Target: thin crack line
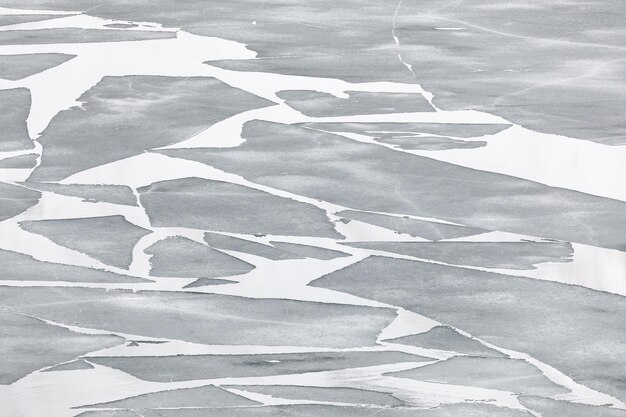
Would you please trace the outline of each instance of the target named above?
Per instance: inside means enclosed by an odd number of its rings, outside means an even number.
[[[396,19],[398,15],[400,7],[401,7],[403,0],[400,0],[396,7],[392,20],[393,27],[392,28],[392,35],[394,39],[396,46],[399,51],[397,55],[399,60],[404,66],[408,68],[414,78],[417,78],[412,68],[412,65],[408,63],[404,60],[402,56],[400,42],[398,37],[396,34]]]

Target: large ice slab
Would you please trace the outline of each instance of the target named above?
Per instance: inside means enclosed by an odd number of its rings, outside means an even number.
[[[159,182],[138,189],[142,202],[154,226],[165,226],[182,227],[234,233],[289,235],[333,237],[338,236],[324,211],[314,206],[289,199],[280,197],[241,185],[198,178],[186,178]]]
[[[72,219],[64,219],[25,221],[20,223],[21,228],[27,231],[45,236],[51,240],[61,245],[89,255],[107,264],[123,268],[127,268],[132,263],[132,250],[140,238],[150,233],[150,231],[129,222],[121,215],[115,216],[95,217]]]
[[[3,365],[0,370],[0,384],[10,384],[36,370],[70,360],[86,353],[121,344],[125,339],[109,335],[88,335],[76,333],[67,329],[49,324],[41,320],[4,310],[0,312],[0,354],[3,359]]]
[[[406,260],[371,257],[365,260],[316,280],[311,285],[341,291],[398,305],[468,332],[494,345],[526,353],[572,377],[575,381],[622,399],[626,398],[626,388],[622,376],[626,370],[623,354],[626,338],[621,317],[626,313],[626,299],[620,296],[569,285]]]
[[[142,336],[166,338],[206,344],[255,345],[332,347],[341,348],[373,345],[380,331],[392,321],[396,313],[391,309],[270,299],[255,299],[211,294],[175,293],[148,291],[133,292],[75,288],[17,288],[1,287],[0,292],[0,302],[19,311],[66,324]],[[81,310],[80,316],[74,313]]]
[[[137,76],[106,77],[78,99],[82,106],[62,111],[55,117],[40,138],[43,148],[42,164],[34,171],[31,181],[55,181],[89,168],[138,154],[145,150],[181,141],[223,119],[240,112],[268,105],[268,101],[227,85],[213,78],[191,77]]]
[[[227,378],[272,376],[276,375],[299,374],[311,372],[318,372],[406,362],[426,362],[432,359],[400,352],[322,352],[320,353],[262,354],[242,355],[204,355],[153,357],[94,357],[89,360],[102,365],[118,369],[144,380],[159,382]],[[289,338],[283,342],[289,342]]]

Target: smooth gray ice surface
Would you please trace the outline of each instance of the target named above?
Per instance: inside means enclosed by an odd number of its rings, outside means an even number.
[[[564,242],[426,242],[350,242],[344,244],[354,247],[394,253],[451,264],[491,268],[499,268],[523,270],[530,269],[536,269],[536,265],[544,262],[563,263],[572,261],[573,251],[571,244]]]
[[[62,64],[73,58],[73,55],[53,53],[39,53],[37,54],[4,55],[0,55],[0,78],[11,80],[18,80],[54,67]]]
[[[78,99],[84,105],[61,111],[51,122],[39,139],[43,146],[42,162],[29,179],[33,181],[56,181],[83,170],[103,164],[139,154],[145,150],[179,142],[205,129],[218,121],[243,111],[266,106],[271,103],[254,95],[229,86],[213,78],[190,77],[136,76],[113,77],[107,76]]]
[[[220,13],[215,13],[213,3],[194,2],[194,7],[184,8],[175,0],[131,4],[121,0],[110,1],[104,6],[97,0],[80,0],[75,5],[97,16],[144,21],[155,21],[175,27],[182,27],[194,34],[220,37],[241,42],[257,52],[260,59],[225,61],[212,64],[231,69],[336,78],[352,81],[383,81],[418,82],[435,97],[434,104],[446,110],[471,108],[491,112],[533,129],[616,145],[626,143],[626,127],[620,110],[626,85],[622,75],[625,63],[623,22],[626,13],[620,1],[557,2],[529,3],[524,0],[494,3],[490,0],[463,2],[450,8],[436,0],[399,3],[395,0],[373,1],[348,1],[337,4],[322,0],[300,5],[295,12],[292,3],[259,3],[253,0],[220,3]],[[28,0],[28,7],[64,9],[68,5],[62,0]],[[23,0],[2,0],[3,6],[26,7]],[[411,66],[411,71],[399,61],[398,54]],[[395,43],[391,33],[392,21],[399,46]],[[461,30],[438,30],[451,27]]]
[[[129,222],[121,215],[114,216],[28,221],[19,222],[21,228],[32,233],[40,234],[61,245],[89,255],[109,265],[125,268],[129,267],[132,261],[132,250],[140,238],[152,232]]]
[[[216,231],[238,233],[335,237],[339,236],[323,210],[311,205],[280,197],[258,190],[236,184],[197,178],[185,178],[154,183],[149,186],[138,188],[142,204],[145,208],[153,226],[184,227]]]
[[[81,288],[30,288],[0,287],[0,304],[10,306],[18,311],[68,324],[144,336],[177,339],[196,343],[236,345],[252,344],[257,345],[340,347],[370,346],[374,344],[380,331],[395,319],[395,311],[390,309],[272,299],[254,299],[221,295],[172,292],[144,291],[138,292]],[[80,316],[74,313],[81,310]]]
[[[282,398],[292,400],[299,400],[320,401],[342,403],[366,404],[382,406],[399,406],[404,404],[401,401],[389,394],[375,391],[356,389],[352,388],[330,387],[323,387],[272,385],[260,385],[256,386],[234,386],[228,387],[271,396],[277,398]]]
[[[28,255],[10,251],[0,250],[0,265],[2,265],[2,272],[0,275],[0,280],[31,281],[53,281],[72,282],[95,283],[146,283],[151,281],[136,277],[123,275],[91,268],[48,262],[37,260]]]
[[[184,389],[178,389],[163,391],[136,396],[120,400],[86,406],[81,408],[109,408],[132,409],[173,408],[237,407],[260,405],[259,403],[231,393],[220,387],[209,385],[194,388]]]
[[[350,210],[344,210],[335,214],[346,220],[356,220],[385,228],[401,233],[405,233],[415,237],[419,237],[434,241],[464,237],[475,235],[487,232],[487,230],[429,221],[416,219],[412,219],[407,216],[391,216],[383,214],[365,212]]]
[[[155,276],[197,278],[211,278],[245,274],[252,270],[254,266],[210,247],[181,237],[171,237],[157,242],[145,250],[146,254],[150,255],[151,274]]]
[[[37,163],[37,154],[25,154],[23,155],[15,156],[0,160],[0,168],[5,169],[31,169],[35,167]]]
[[[253,120],[244,125],[243,136],[247,141],[239,147],[219,149],[186,149],[159,151],[165,154],[203,162],[223,170],[241,175],[249,180],[302,195],[362,210],[391,212],[438,218],[470,226],[547,237],[617,249],[626,249],[622,235],[626,234],[626,203],[541,184],[508,176],[466,168],[424,157],[402,153],[371,144],[361,143],[339,136],[281,124]]]
[[[244,239],[216,233],[205,233],[204,241],[213,248],[240,252],[262,257],[273,260],[281,260],[298,258],[299,256],[289,251],[282,250],[275,246],[260,243]]]
[[[407,362],[426,362],[432,359],[400,352],[323,352],[317,353],[269,354],[243,355],[201,355],[154,357],[94,357],[89,359],[95,363],[121,370],[143,380],[161,382],[237,377],[255,377],[319,372]]]
[[[41,44],[82,43],[91,42],[117,42],[142,40],[165,39],[175,38],[176,34],[172,32],[142,31],[124,31],[100,29],[64,28],[60,29],[45,29],[22,31],[0,31],[0,45],[18,45]]]
[[[447,326],[436,326],[427,332],[393,339],[385,340],[386,342],[403,344],[437,350],[452,351],[463,354],[475,356],[489,356],[502,357],[503,354],[486,346],[475,340],[462,335],[453,329]]]
[[[0,182],[0,221],[13,217],[23,212],[36,204],[39,200],[41,193],[19,186],[12,184]]]
[[[570,285],[406,260],[372,257],[316,280],[310,285],[327,288],[398,305],[468,332],[474,336],[500,347],[528,353],[533,357],[560,370],[578,382],[622,399],[626,398],[626,384],[623,379],[626,369],[622,359],[625,352],[626,340],[622,318],[626,311],[626,301],[621,296]]]
[[[455,385],[467,385],[510,392],[544,396],[562,394],[569,392],[566,388],[556,385],[552,382],[535,367],[523,360],[517,359],[486,357],[470,357],[458,356],[421,367],[399,372],[389,373],[388,376]]]
[[[378,93],[354,91],[346,91],[350,98],[339,98],[327,93],[302,90],[288,90],[277,93],[278,97],[284,100],[291,107],[307,116],[318,117],[329,117],[368,114],[400,113],[417,112],[430,112],[435,110],[422,95],[417,93]]]
[[[116,204],[137,206],[137,199],[130,187],[119,185],[93,184],[63,184],[40,182],[35,182],[29,181],[23,184],[29,188],[41,191],[48,191],[57,194],[82,198],[84,201],[95,202],[106,202]]]
[[[81,334],[56,326],[48,324],[41,320],[2,309],[0,313],[0,337],[3,341],[0,345],[0,354],[3,364],[0,368],[0,384],[10,384],[36,370],[64,362],[89,352],[95,351],[120,344],[125,339],[109,335],[89,335]]]
[[[39,21],[57,18],[59,17],[58,15],[34,14],[16,14],[12,15],[0,15],[0,26],[5,26]]]
[[[0,151],[12,151],[32,149],[33,144],[28,134],[26,123],[31,103],[31,99],[29,90],[25,88],[13,88],[15,89],[0,90],[0,125],[2,128],[0,131]]]

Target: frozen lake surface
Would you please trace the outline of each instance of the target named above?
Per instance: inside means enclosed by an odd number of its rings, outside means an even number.
[[[192,1],[0,0],[0,375],[1,417],[372,417],[501,417],[626,416],[626,85],[626,8],[620,2],[432,1]]]

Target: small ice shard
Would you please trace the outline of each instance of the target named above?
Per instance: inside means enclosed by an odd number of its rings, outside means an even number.
[[[93,365],[83,360],[74,361],[59,365],[45,370],[44,372],[69,371],[78,370],[94,369]]]
[[[19,80],[29,76],[57,66],[62,64],[73,58],[73,55],[52,53],[40,53],[38,54],[0,55],[0,78],[11,80]]]
[[[234,386],[230,388],[235,388],[280,398],[295,400],[322,401],[340,403],[350,403],[391,407],[395,407],[403,405],[401,401],[389,394],[375,391],[356,389],[351,388],[331,387],[294,386],[284,385],[265,385],[247,386]]]
[[[238,407],[251,406],[258,405],[258,403],[231,393],[217,386],[210,385],[193,388],[183,389],[175,389],[145,394],[115,401],[85,406],[80,408],[111,408],[134,409],[188,408]]]
[[[155,276],[199,278],[211,278],[231,276],[244,274],[252,270],[254,266],[210,247],[181,237],[171,237],[155,243],[144,251],[151,256],[150,260],[151,266],[150,275]]]
[[[345,91],[349,95],[349,99],[338,98],[330,94],[315,91],[297,90],[288,90],[277,93],[278,97],[286,101],[289,106],[308,116],[319,117],[389,113],[430,112],[435,111],[422,95],[417,93],[391,93],[377,92]]]

